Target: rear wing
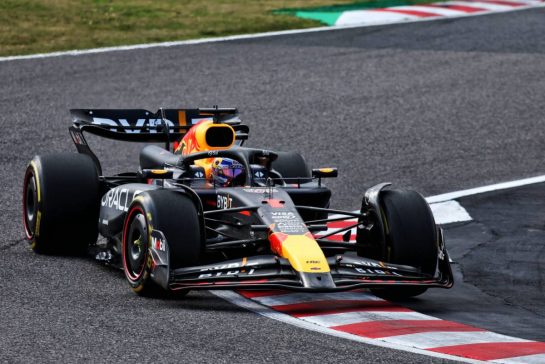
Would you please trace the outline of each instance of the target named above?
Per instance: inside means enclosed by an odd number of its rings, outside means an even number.
[[[70,111],[74,124],[69,128],[70,134],[79,153],[87,154],[94,160],[100,175],[101,169],[99,160],[89,147],[82,133],[87,132],[101,137],[123,141],[152,143],[164,141],[166,150],[173,151],[170,144],[179,142],[191,127],[202,120],[212,120],[216,123],[222,123],[230,125],[235,131],[235,139],[243,141],[247,139],[249,130],[248,126],[243,124],[238,116],[237,108],[215,108],[177,109],[159,109],[156,113],[143,109],[71,109]]]

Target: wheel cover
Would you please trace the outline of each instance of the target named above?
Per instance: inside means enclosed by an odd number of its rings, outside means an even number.
[[[34,236],[36,227],[36,220],[38,209],[37,189],[36,182],[33,172],[29,170],[25,178],[23,194],[23,215],[25,232],[28,239],[30,239]]]
[[[123,251],[125,271],[127,274],[128,278],[134,281],[140,279],[145,270],[148,256],[148,248],[149,244],[147,223],[144,213],[139,207],[131,211],[126,229],[124,233],[124,244]]]

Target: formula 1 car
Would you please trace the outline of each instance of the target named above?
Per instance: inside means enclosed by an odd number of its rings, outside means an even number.
[[[435,223],[430,209],[424,198],[413,190],[391,189],[388,182],[370,188],[365,192],[358,212],[329,209],[331,192],[321,181],[338,176],[335,168],[310,169],[300,154],[243,147],[250,128],[241,122],[236,109],[215,107],[195,109],[161,109],[155,113],[143,110],[99,109],[72,109],[73,125],[68,129],[78,152],[35,156],[29,164],[24,178],[23,199],[24,229],[34,251],[41,253],[90,252],[97,260],[122,267],[132,289],[139,294],[154,295],[162,291],[183,293],[197,289],[281,289],[317,292],[341,291],[366,287],[383,296],[404,298],[420,294],[430,287],[450,288],[454,282],[441,230]],[[140,168],[136,171],[110,176],[103,176],[100,162],[87,143],[84,132],[111,139],[149,143],[139,152]]]

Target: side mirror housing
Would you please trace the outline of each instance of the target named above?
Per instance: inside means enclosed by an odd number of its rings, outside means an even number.
[[[312,169],[312,176],[315,178],[334,178],[338,176],[338,172],[337,168],[320,168],[316,169]]]

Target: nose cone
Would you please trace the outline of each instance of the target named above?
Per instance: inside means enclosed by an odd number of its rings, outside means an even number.
[[[318,244],[314,239],[311,232],[300,235],[289,235],[281,233],[272,234],[271,239],[277,253],[288,260],[290,264],[300,277],[305,288],[310,288],[323,289],[335,287],[326,258]]]
[[[336,286],[334,282],[330,273],[329,272],[325,273],[314,273],[298,272],[304,287],[306,288],[310,288],[318,290],[322,289],[326,289],[335,288]]]
[[[278,254],[289,261],[294,270],[298,272],[313,273],[325,273],[330,271],[327,260],[317,242],[315,241],[310,232],[302,235],[290,235],[282,233],[273,233],[270,238],[273,248]]]

